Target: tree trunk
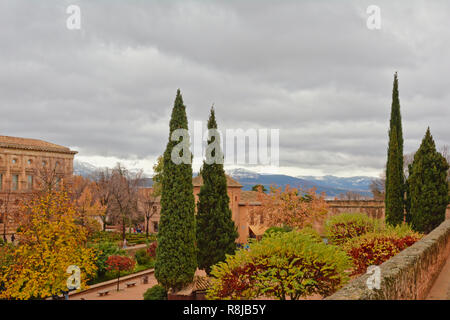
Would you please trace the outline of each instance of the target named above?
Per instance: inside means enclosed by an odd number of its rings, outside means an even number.
[[[146,238],[148,238],[149,234],[149,219],[147,216],[146,223]]]
[[[126,228],[125,217],[123,217],[122,220],[122,240],[125,241],[126,237]]]
[[[120,277],[120,270],[118,273],[117,289],[117,291],[119,291],[119,287]]]

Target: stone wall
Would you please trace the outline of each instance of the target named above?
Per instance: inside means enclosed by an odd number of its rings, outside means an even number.
[[[353,280],[346,286],[331,296],[325,299],[330,300],[405,300],[424,299],[428,294],[450,253],[450,219],[446,219],[441,225],[415,244],[401,252],[381,265],[380,264],[381,276],[380,290],[375,289],[371,290],[367,287],[366,282],[370,275],[365,274]]]
[[[375,218],[384,219],[385,215],[384,202],[383,200],[327,200],[327,204],[329,205],[330,209],[328,215],[334,215],[346,212],[358,212],[365,213],[369,216]],[[446,211],[446,219],[450,219],[450,204]]]

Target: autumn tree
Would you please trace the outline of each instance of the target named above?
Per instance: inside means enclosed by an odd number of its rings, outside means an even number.
[[[7,239],[6,236],[8,229],[10,220],[19,219],[18,215],[14,214],[13,209],[13,200],[12,191],[10,187],[11,186],[4,186],[2,192],[2,194],[0,200],[0,216],[1,218],[0,223],[3,223],[3,239],[6,243]]]
[[[391,112],[389,135],[388,155],[387,159],[386,172],[385,212],[387,223],[395,226],[402,223],[404,218],[405,184],[403,165],[403,142],[402,127],[399,97],[397,72],[394,77]]]
[[[196,222],[197,259],[199,268],[204,270],[209,274],[212,265],[225,260],[226,254],[234,254],[236,247],[235,241],[238,235],[229,204],[230,200],[227,191],[227,183],[223,163],[224,157],[220,145],[220,137],[217,131],[217,126],[214,109],[212,107],[208,123],[209,132],[207,154],[200,173],[202,178],[203,184],[198,195]]]
[[[138,188],[141,183],[142,172],[140,172],[133,174],[122,165],[119,162],[116,167],[113,169],[111,179],[110,189],[112,200],[113,211],[115,212],[116,220],[120,221],[122,229],[122,240],[125,241],[126,237],[126,228],[132,221],[133,215],[136,215],[138,210]]]
[[[352,191],[348,191],[345,193],[343,193],[339,195],[339,199],[342,200],[363,200],[367,198],[363,195],[357,192]]]
[[[108,257],[106,261],[107,269],[109,271],[113,271],[117,272],[117,291],[119,291],[120,275],[121,271],[131,271],[134,269],[135,265],[135,260],[127,256],[115,255],[113,255]]]
[[[145,226],[146,236],[148,239],[149,231],[149,222],[152,216],[153,217],[156,213],[157,215],[158,209],[159,197],[154,195],[154,189],[143,188],[138,191],[138,199],[142,213],[144,214],[146,224]]]
[[[71,176],[61,168],[59,161],[51,162],[43,161],[43,165],[34,170],[36,185],[32,193],[39,195],[44,195],[63,188],[70,188],[71,182]]]
[[[6,268],[0,276],[2,282],[4,286],[4,291],[0,292],[0,298],[13,299],[20,299],[45,298],[58,295],[62,292],[67,290],[67,280],[70,275],[66,273],[69,266],[74,265],[79,267],[81,271],[81,288],[85,287],[87,280],[96,273],[94,250],[86,247],[87,235],[86,229],[75,222],[76,212],[71,201],[65,191],[52,191],[46,194],[41,195],[31,200],[21,209],[26,217],[19,228],[18,237],[19,242],[12,255],[13,263]]]
[[[109,221],[111,217],[112,210],[113,204],[113,200],[111,190],[112,190],[111,185],[112,176],[110,168],[106,168],[97,171],[93,175],[93,193],[95,198],[99,201],[100,205],[104,210],[104,214],[100,216],[103,224],[103,231],[106,231],[106,226]]]
[[[158,156],[157,161],[153,167],[154,174],[152,178],[153,182],[152,189],[153,187],[153,196],[157,197],[161,195],[162,189],[162,183],[164,164],[163,160],[164,160],[163,156]]]
[[[98,231],[100,227],[99,223],[96,219],[104,215],[106,207],[101,204],[99,199],[94,197],[95,184],[90,179],[80,176],[74,176],[72,182],[71,195],[73,199],[75,206],[78,220],[82,226],[86,227],[89,232]]]
[[[284,189],[271,186],[269,194],[265,194],[259,191],[258,198],[262,205],[256,207],[250,211],[249,221],[253,221],[255,216],[261,216],[262,225],[269,227],[276,226],[280,227],[287,226],[297,229],[301,229],[307,225],[313,224],[315,221],[319,221],[323,219],[328,210],[328,206],[325,200],[325,194],[317,195],[314,188],[304,192],[300,189],[292,188],[288,185]]]

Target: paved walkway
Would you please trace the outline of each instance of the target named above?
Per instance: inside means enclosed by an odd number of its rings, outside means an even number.
[[[83,294],[77,295],[69,300],[143,300],[143,295],[146,290],[157,284],[157,281],[153,274],[149,275],[149,279],[148,284],[143,284],[138,280],[131,280],[137,284],[133,287],[127,288],[125,282],[121,282],[119,286],[119,291],[117,291],[117,284],[112,284],[106,287],[102,287],[101,289]],[[98,295],[98,291],[102,291],[105,290],[109,290],[109,294],[101,297]]]
[[[444,266],[430,291],[426,299],[429,300],[450,300],[450,256],[449,256]]]

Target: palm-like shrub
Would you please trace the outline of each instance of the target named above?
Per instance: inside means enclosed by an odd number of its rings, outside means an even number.
[[[234,256],[227,256],[226,261],[213,265],[211,273],[211,285],[207,291],[207,299],[254,299],[260,297],[272,297],[283,300],[288,297],[293,300],[314,294],[326,296],[331,294],[344,285],[348,280],[347,270],[351,267],[350,259],[345,253],[337,247],[318,242],[312,237],[296,231],[285,233],[276,233],[264,237],[261,241],[250,244],[250,250],[238,250]]]

